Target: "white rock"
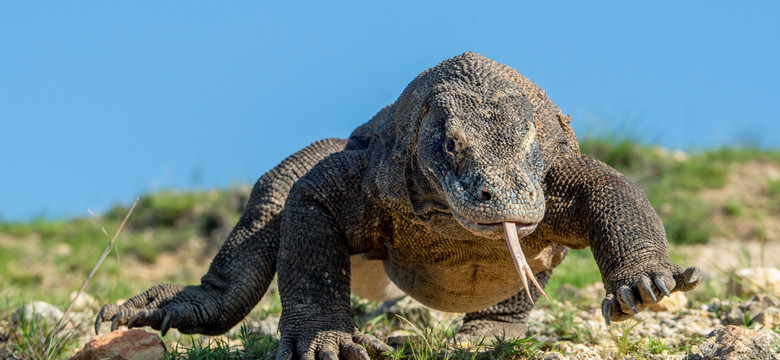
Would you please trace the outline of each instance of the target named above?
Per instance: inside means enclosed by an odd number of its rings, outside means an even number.
[[[688,299],[683,292],[674,292],[668,297],[664,297],[659,303],[649,306],[650,310],[655,312],[670,311],[676,311],[681,310],[687,307],[688,303]]]
[[[734,273],[736,279],[730,283],[731,290],[736,294],[740,295],[764,293],[771,294],[780,298],[780,270],[773,267],[752,267],[736,270]]]
[[[23,318],[29,324],[34,318],[39,321],[43,320],[47,321],[51,324],[56,324],[63,316],[63,311],[51,304],[41,301],[32,301],[19,308],[12,318],[13,324],[19,324]]]

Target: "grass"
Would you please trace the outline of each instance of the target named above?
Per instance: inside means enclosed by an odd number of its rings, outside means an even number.
[[[553,274],[545,287],[545,291],[550,294],[558,294],[560,298],[564,285],[579,288],[584,288],[593,284],[601,281],[601,276],[597,265],[589,248],[580,250],[570,250],[563,262],[553,270]],[[541,302],[546,300],[539,299]]]
[[[278,346],[278,340],[269,335],[261,335],[251,332],[246,323],[243,323],[240,328],[239,334],[236,336],[241,345],[230,345],[224,337],[209,338],[206,344],[202,344],[193,337],[190,337],[191,346],[175,346],[165,357],[165,359],[184,359],[188,360],[213,359],[235,360],[272,358],[275,353]]]
[[[612,339],[617,349],[617,359],[621,359],[627,355],[636,354],[641,354],[644,350],[644,338],[630,335],[632,330],[642,322],[631,319],[627,320],[627,321],[620,323],[616,326],[617,330],[617,333],[612,335]]]
[[[730,229],[711,222],[717,212],[724,211],[729,217],[742,217],[746,209],[739,199],[729,199],[724,206],[718,207],[699,196],[702,191],[721,189],[726,185],[727,177],[733,166],[752,161],[780,164],[780,150],[763,150],[752,147],[732,147],[686,153],[674,152],[643,144],[630,138],[619,137],[615,140],[607,141],[603,139],[586,138],[579,143],[583,152],[589,156],[603,161],[626,175],[645,191],[649,199],[659,214],[666,228],[669,242],[679,244],[693,244],[704,243],[715,234],[730,234]],[[768,196],[774,196],[780,206],[780,180],[771,180],[766,184]]]
[[[5,308],[0,311],[0,316],[8,326],[4,331],[10,339],[10,354],[16,357],[37,360],[59,359],[65,357],[78,346],[76,339],[76,332],[69,330],[55,334],[55,326],[50,319],[41,317],[33,313],[28,315],[15,316],[9,311],[11,307],[7,303]],[[0,322],[0,327],[4,326]]]

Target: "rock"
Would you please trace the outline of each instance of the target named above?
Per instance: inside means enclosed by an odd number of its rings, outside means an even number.
[[[84,292],[82,292],[76,299],[77,292],[73,291],[70,295],[70,298],[73,303],[73,310],[77,311],[90,310],[95,305],[99,304],[95,298]]]
[[[394,330],[388,335],[386,343],[387,345],[395,347],[399,347],[403,346],[406,342],[413,342],[418,339],[417,335],[410,331],[404,330]]]
[[[434,311],[415,300],[409,296],[405,296],[398,299],[384,302],[379,310],[377,315],[383,313],[387,315],[389,319],[395,319],[398,315],[413,324],[419,325],[429,326],[437,322],[441,319],[439,312]]]
[[[780,299],[769,295],[759,294],[744,303],[733,306],[726,314],[723,320],[723,325],[737,325],[760,324],[766,327],[772,327],[780,322]]]
[[[780,308],[772,307],[765,310],[754,317],[751,321],[752,324],[759,325],[763,328],[771,328],[779,324],[780,324]]]
[[[780,270],[773,267],[753,267],[740,269],[735,271],[729,282],[729,288],[730,292],[739,296],[764,293],[780,297]]]
[[[159,337],[155,334],[140,330],[116,330],[107,335],[95,337],[90,341],[78,352],[70,360],[96,360],[100,359],[123,360],[131,360],[162,359],[166,352],[165,346]]]
[[[279,317],[270,316],[265,319],[253,324],[252,329],[253,332],[265,335],[277,336],[278,331],[278,327],[280,319]]]
[[[688,300],[683,292],[674,292],[668,297],[664,297],[659,303],[649,306],[650,310],[655,312],[668,311],[676,311],[684,309],[688,306]]]
[[[763,294],[760,294],[755,296],[745,303],[745,309],[751,317],[754,317],[770,308],[780,308],[780,299],[772,296]]]
[[[725,316],[723,323],[725,325],[745,325],[745,310],[738,306],[733,306]]]
[[[33,319],[46,321],[52,325],[56,324],[64,315],[63,311],[51,304],[41,301],[33,301],[26,304],[18,309],[12,318],[12,324],[19,325],[23,318],[25,322],[30,323]]]
[[[703,360],[722,360],[755,359],[780,360],[775,352],[771,348],[772,339],[768,333],[760,333],[754,330],[732,325],[728,325],[714,330],[703,343],[698,346]]]

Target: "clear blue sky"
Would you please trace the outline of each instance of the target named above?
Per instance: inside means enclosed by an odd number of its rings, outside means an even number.
[[[415,75],[447,58],[472,50],[511,66],[539,84],[564,111],[572,115],[578,134],[624,132],[667,147],[693,149],[752,141],[777,148],[780,117],[776,107],[780,90],[780,2],[687,1],[683,2],[539,2],[449,1],[433,4],[421,1],[353,2],[339,5],[291,2],[109,1],[54,2],[0,1],[0,220],[85,216],[87,208],[102,212],[116,202],[127,203],[141,193],[167,188],[220,188],[252,182],[286,156],[320,137],[344,137],[397,97]]]

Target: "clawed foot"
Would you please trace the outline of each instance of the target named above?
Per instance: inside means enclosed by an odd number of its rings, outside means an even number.
[[[296,336],[288,336],[283,331],[277,354],[277,360],[291,360],[295,358],[303,360],[337,360],[341,359],[352,360],[368,360],[372,358],[383,358],[394,349],[373,336],[356,332],[350,334],[345,331],[306,331]]]
[[[621,321],[629,318],[648,307],[659,302],[665,296],[670,296],[671,292],[680,291],[687,291],[693,289],[701,280],[701,270],[695,267],[690,267],[682,271],[682,267],[671,263],[666,267],[662,267],[659,272],[647,271],[639,276],[637,280],[630,284],[616,286],[612,284],[609,288],[617,287],[612,291],[608,292],[601,305],[602,313],[607,324],[610,325],[611,321]],[[674,272],[668,269],[673,268]]]
[[[100,330],[102,322],[111,321],[111,331],[115,330],[120,326],[127,326],[128,328],[148,326],[160,331],[163,337],[170,328],[177,328],[183,333],[219,334],[227,330],[224,324],[220,326],[220,309],[215,297],[199,286],[188,286],[165,284],[159,284],[119,305],[109,304],[104,306],[98,314],[94,325],[96,334]]]

